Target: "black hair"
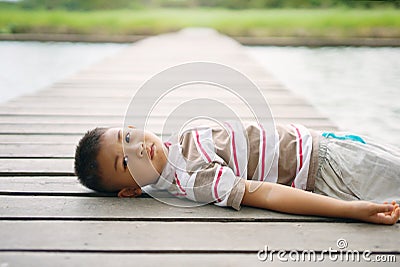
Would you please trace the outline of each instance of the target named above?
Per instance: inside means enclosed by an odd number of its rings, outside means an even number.
[[[81,139],[78,144],[76,148],[75,155],[75,160],[74,169],[80,183],[90,189],[100,192],[109,192],[102,186],[101,179],[101,174],[98,163],[97,159],[100,149],[100,140],[102,136],[109,128],[98,127],[94,129],[87,131],[85,135]]]

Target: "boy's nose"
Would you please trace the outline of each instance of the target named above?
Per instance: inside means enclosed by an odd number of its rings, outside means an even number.
[[[137,144],[135,148],[135,152],[137,156],[137,157],[141,158],[143,157],[145,152],[144,144],[145,143],[141,142]]]

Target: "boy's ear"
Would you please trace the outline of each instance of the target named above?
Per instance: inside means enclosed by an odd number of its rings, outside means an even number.
[[[136,127],[131,125],[129,125],[128,128],[135,129],[136,129]]]
[[[140,188],[128,187],[130,188],[125,188],[121,189],[118,193],[118,197],[136,197],[140,196],[142,192]]]

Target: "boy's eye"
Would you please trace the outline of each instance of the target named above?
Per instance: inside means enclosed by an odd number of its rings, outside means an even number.
[[[123,159],[123,166],[125,170],[127,168],[128,160],[128,156],[124,156]]]
[[[128,144],[130,140],[130,133],[128,132],[125,137],[125,140]]]

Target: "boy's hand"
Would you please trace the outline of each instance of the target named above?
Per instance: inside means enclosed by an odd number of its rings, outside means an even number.
[[[363,201],[354,201],[352,203],[354,209],[351,211],[355,213],[351,217],[364,221],[379,224],[395,224],[399,220],[400,216],[400,209],[398,204],[394,200],[390,205],[386,202],[383,204],[377,204],[369,202]]]

